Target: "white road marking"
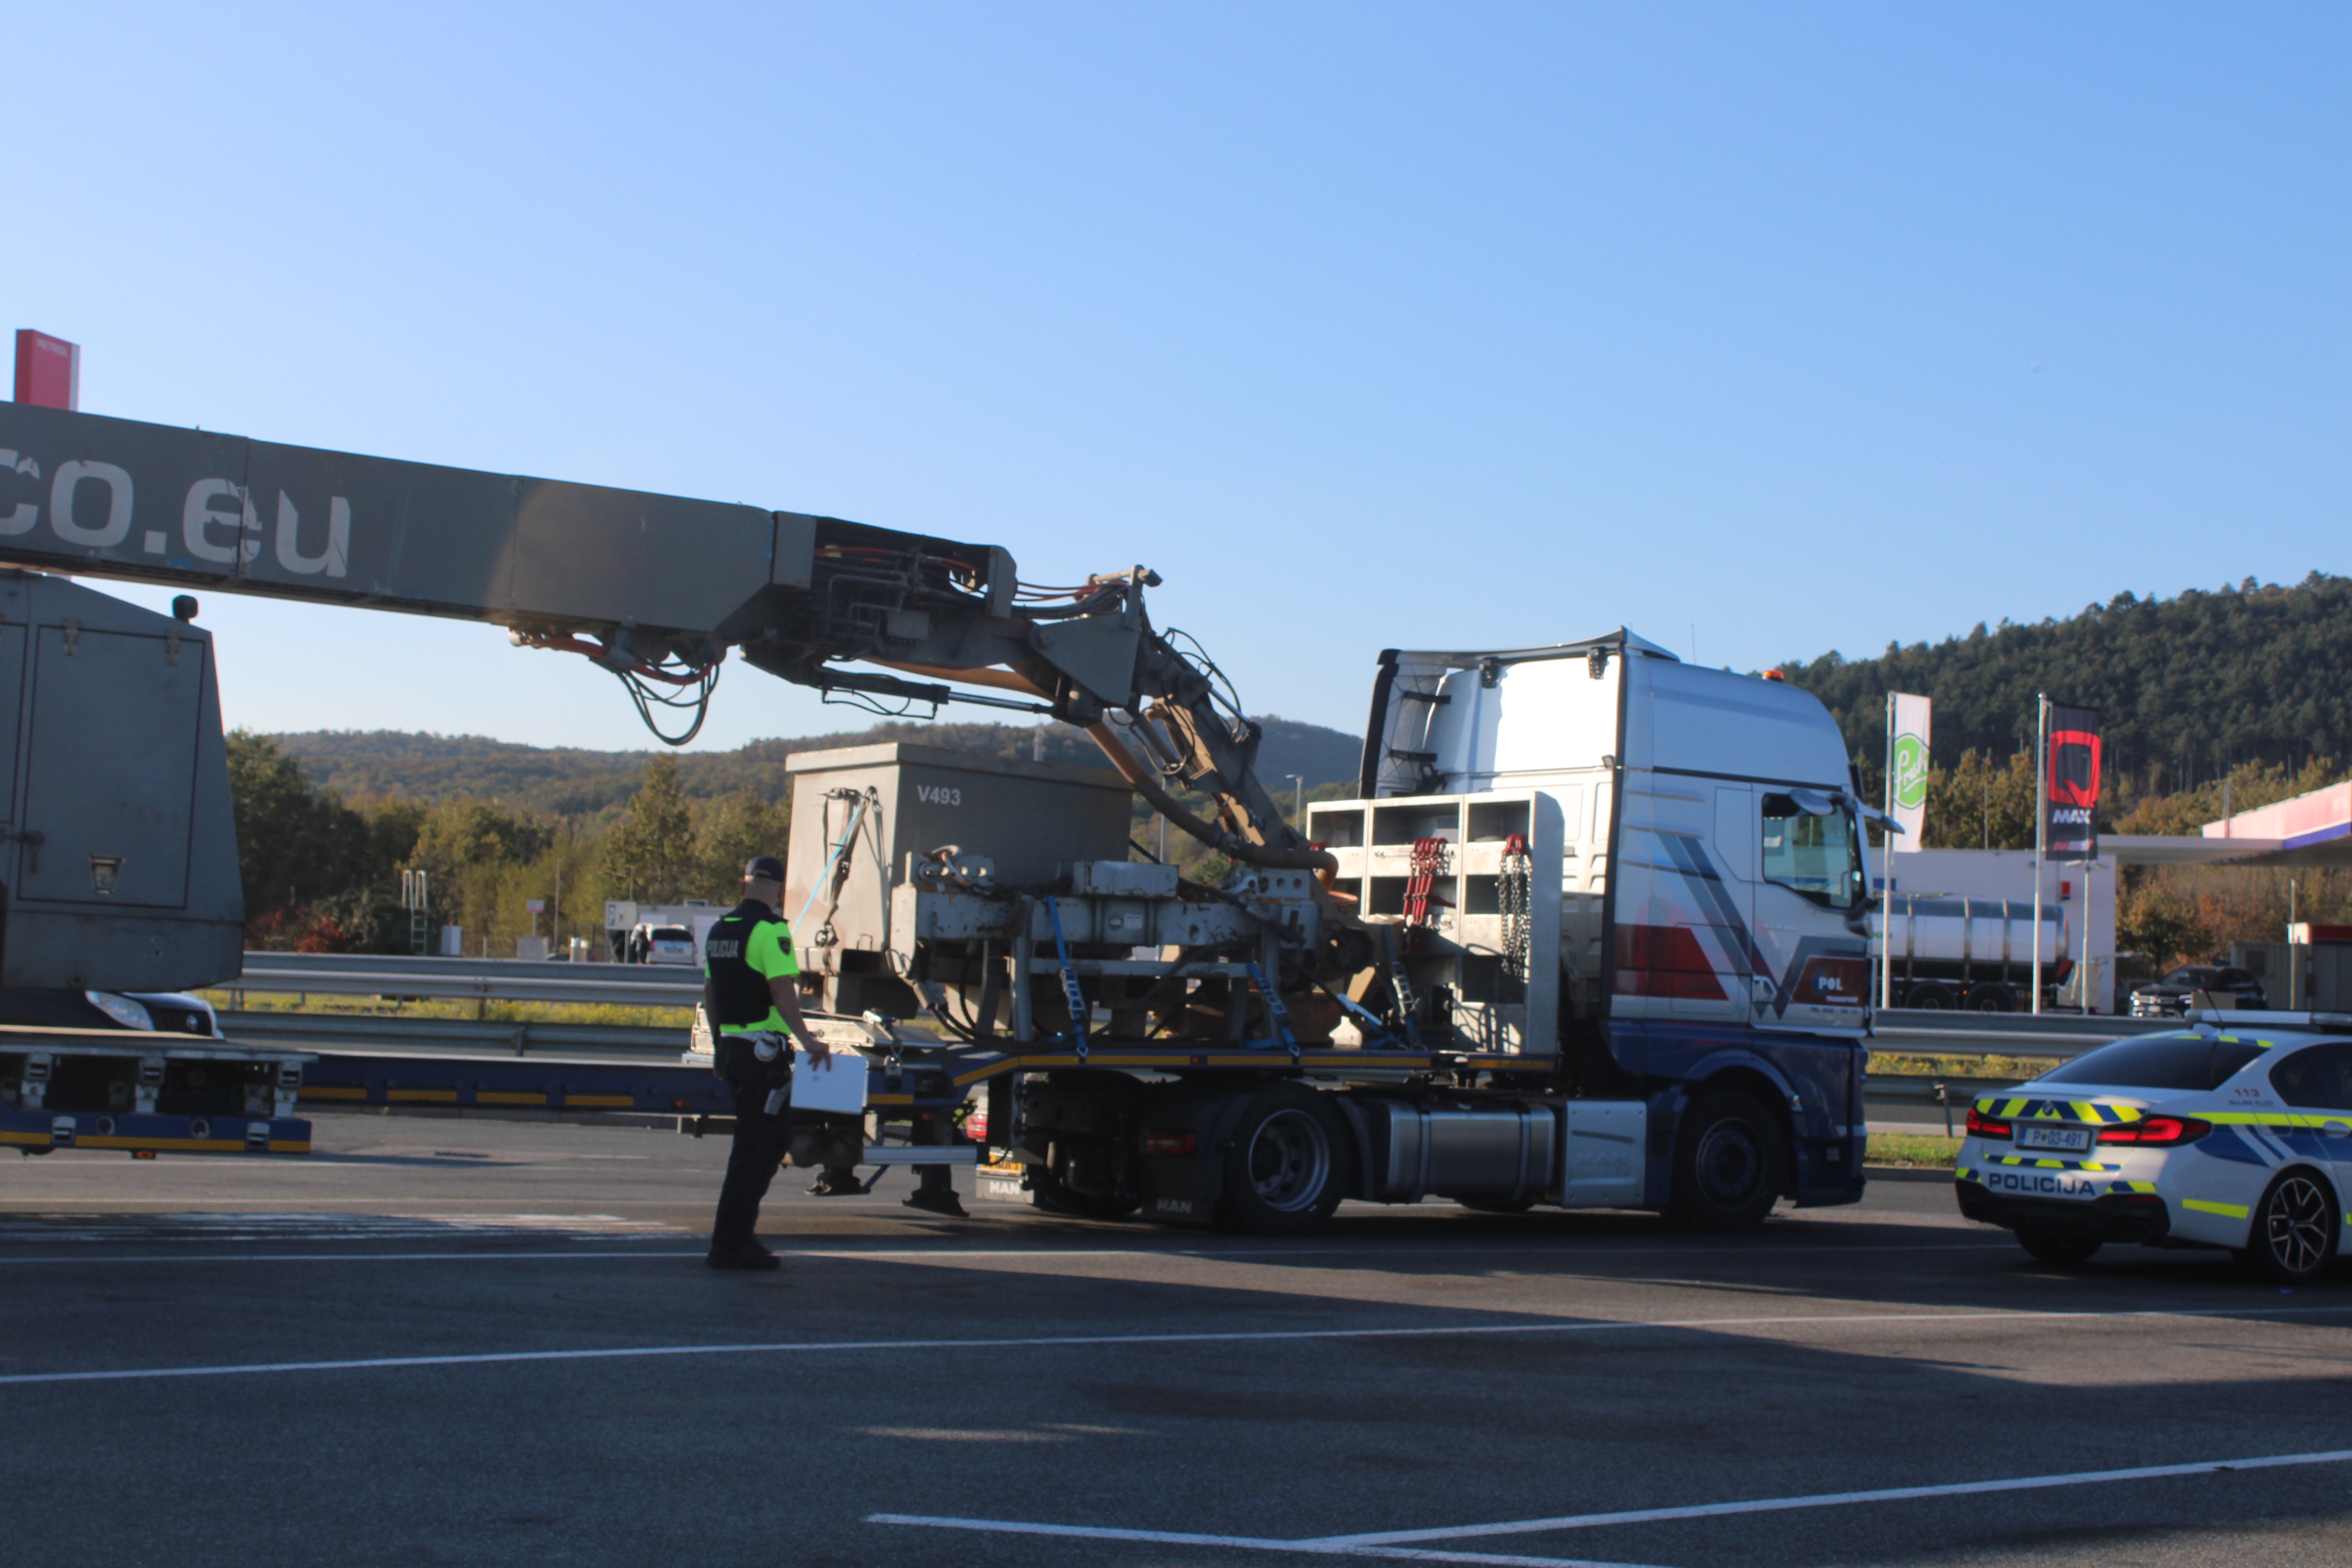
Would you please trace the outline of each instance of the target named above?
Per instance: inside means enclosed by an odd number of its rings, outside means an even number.
[[[1706,1248],[1601,1248],[1579,1250],[1497,1247],[1371,1247],[1328,1249],[1213,1249],[1160,1250],[1138,1247],[1090,1249],[989,1249],[946,1247],[912,1248],[824,1248],[777,1247],[783,1258],[854,1261],[863,1259],[1093,1259],[1115,1258],[1250,1259],[1365,1254],[1463,1254],[1507,1253],[1521,1257],[1586,1257],[1625,1254],[1642,1256]],[[65,1263],[250,1262],[411,1260],[646,1256],[671,1257],[701,1256],[698,1253],[517,1252],[289,1254],[89,1255],[68,1253],[0,1258],[0,1267]],[[1892,1252],[2011,1250],[2005,1241],[1942,1244],[1911,1244],[1867,1248],[1868,1258]],[[11,1236],[0,1231],[0,1240],[120,1241],[122,1231],[75,1230]],[[680,1230],[646,1228],[582,1234],[567,1239],[631,1241],[677,1240]],[[394,1236],[446,1236],[447,1228],[348,1232],[351,1239],[385,1239]],[[1799,1252],[1849,1252],[1861,1261],[1864,1249],[1843,1246],[1780,1248],[1772,1256]],[[286,1238],[311,1241],[343,1238],[346,1232],[320,1231]],[[206,1239],[270,1240],[274,1236],[230,1234]],[[182,1239],[163,1235],[142,1239]]]
[[[1567,1516],[1483,1525],[1322,1538],[1317,1545],[1383,1545],[1707,1518],[1771,1511],[1909,1500],[2215,1474],[2246,1470],[2352,1462],[2352,1449],[2347,1449],[1937,1485],[1909,1487]]]
[[[2352,1462],[2352,1449],[2000,1479],[1566,1516],[1505,1523],[1289,1540],[884,1513],[866,1516],[866,1522],[1015,1534],[1212,1546],[1319,1555],[1365,1556],[1451,1563],[1517,1565],[1521,1568],[1632,1568],[1622,1564],[1592,1564],[1585,1560],[1485,1554],[1456,1551],[1414,1551],[1412,1543],[1465,1540],[1508,1533],[1528,1533],[1711,1518],[1751,1513],[2221,1474],[2236,1471]]]
[[[1644,1568],[1638,1563],[1445,1551],[1182,1532],[1070,1526],[875,1513],[864,1522],[1057,1537],[1205,1546],[1323,1555],[1488,1565],[1492,1568]]]
[[[490,1213],[363,1215],[328,1214],[190,1212],[115,1218],[22,1215],[0,1221],[0,1242],[24,1242],[155,1240],[297,1240],[421,1238],[461,1235],[565,1235],[575,1237],[650,1236],[675,1238],[675,1230],[608,1214]]]
[[[870,1426],[851,1429],[864,1436],[900,1440],[969,1443],[1057,1444],[1077,1441],[1076,1436],[1072,1433],[1015,1428],[986,1429]]]
[[[1504,1254],[1525,1258],[1647,1257],[1671,1253],[1703,1252],[1727,1258],[1773,1258],[1796,1253],[1843,1252],[1862,1260],[1885,1253],[1907,1251],[2011,1249],[2015,1243],[2003,1236],[1972,1242],[1876,1246],[1863,1243],[1813,1244],[1732,1252],[1718,1245],[1582,1247],[1568,1245],[1453,1247],[1420,1245],[1297,1247],[1160,1248],[1142,1247],[1089,1248],[964,1248],[951,1246],[922,1247],[793,1248],[788,1255],[841,1258],[959,1257],[1023,1258],[1128,1257],[1233,1259],[1362,1256],[1473,1256]]]
[[[0,1386],[278,1373],[685,1356],[1047,1348],[1114,1345],[1272,1343],[1328,1341],[1624,1331],[1648,1330],[1698,1331],[1761,1327],[2030,1321],[2063,1325],[2132,1319],[2226,1318],[2352,1311],[2352,1302],[2268,1308],[2150,1309],[2102,1311],[1992,1311],[1783,1315],[1675,1320],[1595,1320],[1371,1328],[1216,1331],[645,1346],[8,1374],[0,1376]]]
[[[388,1261],[531,1261],[559,1259],[617,1259],[621,1260],[702,1258],[708,1248],[698,1247],[690,1250],[538,1249],[460,1252],[227,1253],[84,1256],[66,1254],[0,1258],[0,1268],[25,1265],[93,1264],[338,1263]],[[583,1236],[572,1239],[607,1244],[625,1241],[671,1241],[677,1238],[673,1233],[643,1237]]]

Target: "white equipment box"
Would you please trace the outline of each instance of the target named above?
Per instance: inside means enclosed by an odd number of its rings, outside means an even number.
[[[824,1064],[817,1065],[804,1049],[793,1047],[793,1073],[791,1104],[796,1110],[862,1115],[865,1110],[867,1077],[866,1058],[852,1047],[830,1043],[830,1054]]]

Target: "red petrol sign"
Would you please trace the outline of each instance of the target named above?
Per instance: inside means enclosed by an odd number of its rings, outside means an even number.
[[[19,330],[16,334],[15,402],[77,412],[79,405],[79,345],[37,331]]]

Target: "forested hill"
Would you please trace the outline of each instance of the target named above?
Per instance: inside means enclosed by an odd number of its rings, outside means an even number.
[[[2066,619],[1976,629],[1937,644],[1895,645],[1877,658],[1848,660],[1834,653],[1782,666],[1790,681],[1812,691],[1837,715],[1853,751],[1875,769],[1884,759],[1885,693],[1897,689],[1934,699],[1932,750],[1937,763],[1949,768],[1965,750],[1987,751],[2001,758],[2032,743],[2036,694],[2102,710],[2109,777],[2128,776],[2144,791],[2168,794],[2253,760],[2297,769],[2308,759],[2352,759],[2352,578],[2314,573],[2292,588],[2255,583],[2158,601],[2125,594]]]
[[[384,795],[428,801],[465,796],[562,816],[593,816],[616,808],[638,788],[651,752],[611,752],[526,746],[475,736],[452,737],[396,731],[312,731],[268,737],[299,763],[311,782],[349,797]],[[791,740],[760,740],[731,752],[677,752],[679,787],[688,797],[709,799],[748,789],[772,800],[785,794],[785,760],[793,753],[895,740],[993,755],[1027,757],[1041,734],[1045,760],[1097,767],[1107,765],[1098,749],[1082,732],[1065,725],[893,722],[863,731]],[[1287,774],[1302,774],[1309,787],[1357,776],[1360,739],[1313,724],[1264,717],[1259,774],[1277,793],[1287,789]]]

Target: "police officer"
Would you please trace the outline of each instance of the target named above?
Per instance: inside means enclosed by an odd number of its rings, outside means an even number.
[[[802,1016],[797,985],[798,968],[788,924],[775,911],[782,900],[782,864],[772,856],[757,856],[744,868],[744,900],[710,928],[706,942],[706,1009],[717,1032],[718,1068],[732,1091],[736,1123],[707,1261],[715,1269],[772,1269],[781,1263],[753,1235],[760,1204],[790,1145],[789,1090],[793,1060],[786,1032],[808,1053],[812,1068],[826,1068],[829,1047],[808,1029]]]

